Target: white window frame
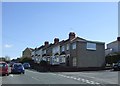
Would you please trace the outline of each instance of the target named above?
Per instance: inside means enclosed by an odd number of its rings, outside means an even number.
[[[86,48],[89,50],[96,50],[96,43],[87,42]]]
[[[72,49],[76,49],[76,43],[73,43],[72,45]]]
[[[65,45],[67,46],[66,50],[69,50],[69,44]]]
[[[62,46],[62,51],[65,51],[65,46]]]
[[[45,51],[44,49],[43,54],[46,54],[46,50]]]
[[[63,55],[62,59],[62,63],[65,63],[65,57]]]

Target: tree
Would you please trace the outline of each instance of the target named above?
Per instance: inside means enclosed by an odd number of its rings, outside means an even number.
[[[48,65],[46,61],[42,60],[40,63],[40,66],[47,66]]]
[[[26,62],[30,63],[33,62],[32,58],[25,57],[21,57],[23,58],[20,58],[20,62],[22,63]]]
[[[9,56],[5,56],[5,60],[6,62],[10,62],[10,57]]]

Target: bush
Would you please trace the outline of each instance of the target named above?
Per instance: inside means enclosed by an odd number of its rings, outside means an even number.
[[[117,63],[120,59],[120,53],[112,53],[114,54],[110,54],[106,56],[106,63],[109,64]]]
[[[43,59],[40,63],[40,66],[47,66],[49,64],[45,61]]]
[[[29,62],[27,63],[32,63],[33,62],[32,58],[24,57],[25,58],[21,58],[20,61],[22,63]]]

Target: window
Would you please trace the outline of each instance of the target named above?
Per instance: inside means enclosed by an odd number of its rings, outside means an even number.
[[[96,50],[96,43],[87,43],[87,49],[92,50]]]
[[[55,53],[60,53],[60,46],[57,46],[53,48],[52,51],[52,55],[57,54]]]
[[[76,43],[73,43],[72,45],[72,49],[76,49]]]
[[[57,56],[56,61],[57,62],[59,62],[59,58]]]
[[[76,66],[76,58],[74,56],[73,61],[73,66]]]
[[[48,56],[48,61],[50,61],[50,58]]]
[[[69,44],[67,44],[67,50],[69,50]]]
[[[62,63],[65,63],[65,57],[63,55],[62,59]]]
[[[46,54],[46,50],[45,51],[44,49],[43,54]]]
[[[62,51],[65,51],[65,46],[62,46]]]

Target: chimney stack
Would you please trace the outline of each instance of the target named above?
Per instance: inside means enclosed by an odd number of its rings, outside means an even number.
[[[54,40],[54,44],[60,43],[59,42],[59,38],[55,38]]]
[[[70,32],[69,34],[69,38],[71,41],[74,37],[75,39],[75,33],[74,32]]]
[[[117,41],[120,41],[120,37],[117,37]]]
[[[46,40],[44,43],[45,46],[48,46],[49,44],[48,40],[47,42]]]

